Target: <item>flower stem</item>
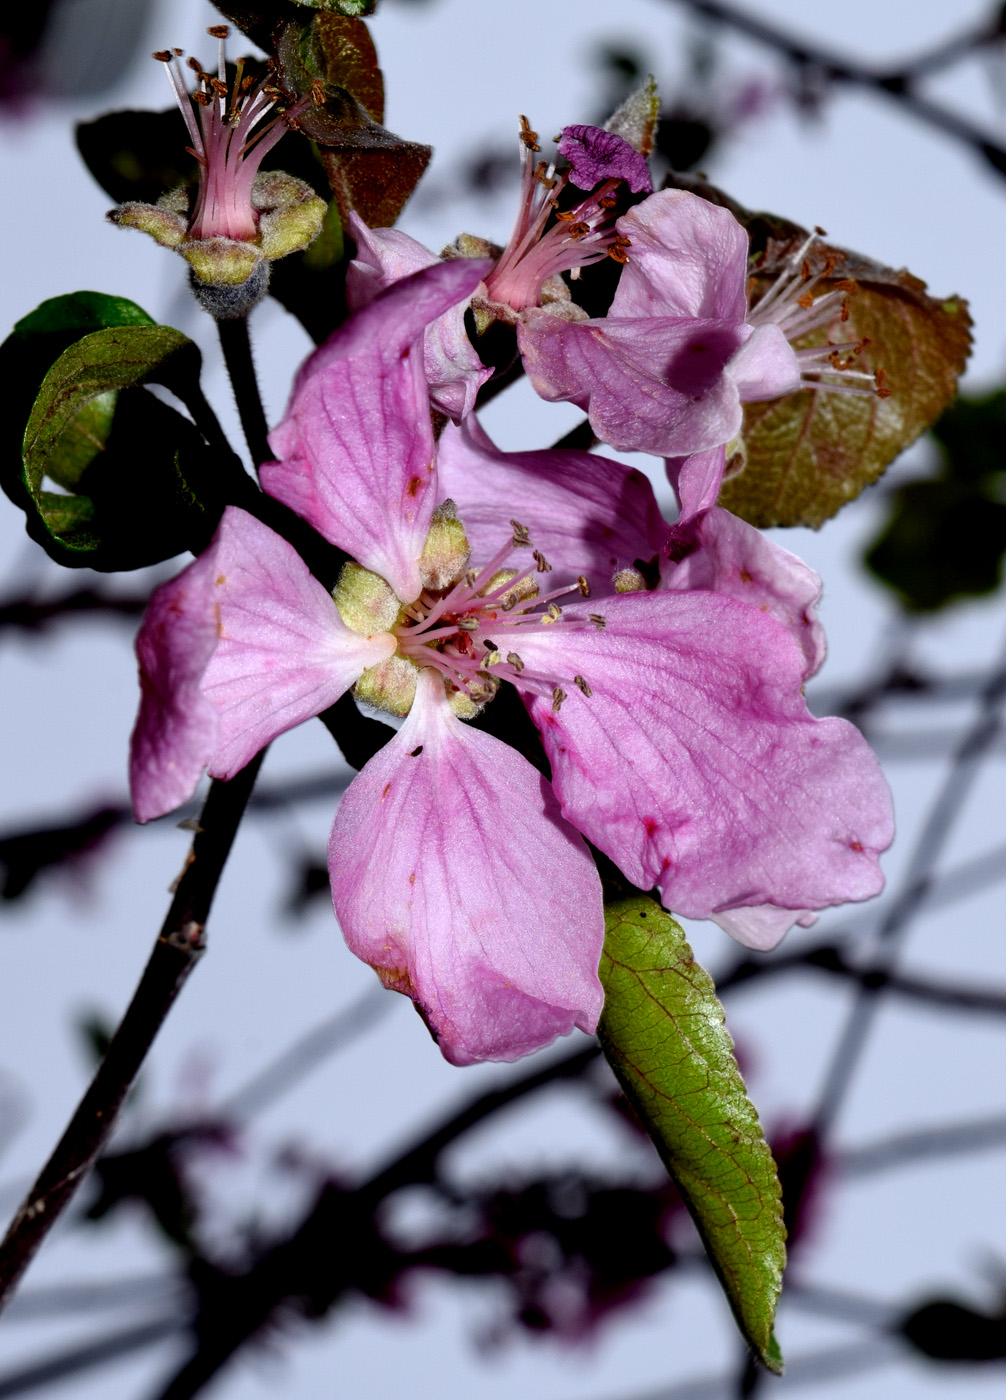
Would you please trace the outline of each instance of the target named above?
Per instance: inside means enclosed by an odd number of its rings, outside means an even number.
[[[267,438],[268,426],[259,389],[252,353],[247,318],[217,320],[217,326],[222,350],[249,452],[256,470],[273,456],[269,448]]]
[[[263,750],[231,782],[213,781],[199,819],[199,825],[171,904],[139,984],[102,1061],[56,1148],[22,1203],[0,1247],[0,1309],[107,1142],[123,1102],[157,1034],[188,975],[205,949],[204,929],[216,888],[264,756]]]

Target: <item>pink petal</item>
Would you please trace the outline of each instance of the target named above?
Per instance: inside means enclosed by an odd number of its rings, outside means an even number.
[[[769,951],[776,946],[793,926],[809,927],[817,922],[817,915],[811,911],[782,909],[772,905],[763,905],[734,909],[711,916],[713,921],[744,946],[761,951]]]
[[[892,840],[891,800],[878,763],[858,731],[840,719],[814,720],[800,695],[805,659],[784,626],[768,615],[718,594],[629,593],[564,610],[564,623],[521,635],[518,650],[526,668],[518,685],[546,748],[564,815],[643,889],[658,885],[669,908],[695,919],[740,907],[769,904],[800,911],[873,896],[883,885],[876,857]],[[569,622],[587,615],[588,607],[607,617],[606,629],[573,630]],[[550,689],[558,683],[567,694],[556,714]],[[578,673],[593,690],[588,699],[572,681]]]
[[[329,854],[335,910],[350,949],[377,970],[384,984],[413,997],[450,1062],[464,1065],[486,1059],[513,1060],[578,1027],[593,1031],[604,999],[596,973],[603,941],[603,915],[599,877],[581,839],[562,819],[548,784],[516,751],[458,720],[449,709],[440,679],[429,668],[420,673],[416,702],[402,729],[364,768],[344,795],[333,826]]]
[[[663,565],[660,588],[676,591],[705,590],[725,594],[775,617],[786,626],[805,656],[804,680],[814,675],[824,661],[826,650],[824,633],[815,613],[821,596],[821,581],[818,575],[797,557],[776,544],[758,530],[720,507],[713,507],[672,528],[671,557]]]
[[[152,595],[136,639],[141,695],[140,709],[131,739],[129,774],[133,806],[137,820],[143,823],[175,809],[191,797],[218,743],[219,717],[216,708],[201,693],[202,676],[218,643],[218,620],[213,608],[217,546],[213,545],[181,574],[158,587]]]
[[[666,456],[678,456],[715,448],[736,436],[742,422],[737,388],[725,369],[749,333],[744,325],[720,320],[654,318],[565,321],[540,308],[523,312],[516,332],[525,370],[537,394],[549,401],[570,400],[587,409],[596,436],[617,449],[646,451]]]
[[[632,193],[652,192],[652,181],[646,160],[629,142],[615,133],[591,125],[572,125],[563,128],[557,146],[558,153],[569,162],[571,183],[581,190],[590,191],[603,182],[612,179],[625,181]]]
[[[796,354],[778,325],[768,323],[755,327],[730,364],[728,370],[742,402],[751,402],[776,398],[795,392],[801,388],[801,374]]]
[[[684,191],[668,190],[653,194],[622,216],[616,223],[617,232],[630,240],[629,259],[622,272],[609,313],[610,318],[637,317],[697,317],[741,323],[747,315],[746,281],[749,244],[747,233],[728,210]]]
[[[416,347],[429,324],[471,294],[489,267],[485,261],[463,259],[434,266],[396,283],[343,325],[300,368],[285,418],[270,436],[270,444],[280,460],[261,468],[264,489],[290,506],[364,566],[384,576],[404,602],[414,600],[422,589],[417,561],[425,541],[435,501],[434,447],[425,374]]]
[[[220,715],[219,740],[209,765],[212,776],[229,778],[278,735],[326,709],[358,679],[364,669],[390,657],[396,648],[395,638],[384,632],[368,638],[350,631],[342,621],[331,595],[310,573],[300,556],[284,539],[243,510],[228,507],[215,537],[211,606],[219,617],[220,639],[203,677],[202,692]]]
[[[592,587],[608,593],[613,571],[639,560],[649,561],[661,550],[667,531],[648,481],[638,470],[588,452],[553,450],[507,453],[496,448],[473,416],[460,429],[449,425],[442,434],[438,449],[439,496],[455,500],[472,548],[472,563],[477,566],[492,557],[512,533],[511,520],[516,517],[528,528],[534,547],[542,552],[554,568],[548,582],[552,588],[585,576]]]
[[[424,366],[433,406],[457,422],[473,409],[478,390],[493,372],[483,365],[466,332],[464,320],[467,303],[458,304],[428,325],[424,338]],[[350,311],[357,311],[369,304],[382,291],[404,277],[437,264],[440,260],[422,245],[398,229],[369,229],[353,210],[349,217],[349,228],[357,247],[356,258],[349,263],[345,290]]]
[[[666,458],[665,465],[668,478],[677,496],[681,508],[677,524],[682,525],[693,517],[715,505],[722,484],[725,468],[725,447],[721,445],[708,451],[681,457]]]

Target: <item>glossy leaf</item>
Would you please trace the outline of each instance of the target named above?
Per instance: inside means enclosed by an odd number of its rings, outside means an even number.
[[[142,388],[148,382],[164,384],[184,400],[199,402],[199,352],[182,333],[150,323],[105,327],[78,338],[56,360],[44,377],[24,432],[22,484],[28,531],[58,562],[106,570],[135,568],[167,558],[202,540],[213,521],[202,519],[207,507],[213,516],[215,488],[197,490],[192,483],[211,479],[204,438],[190,421]]]
[[[783,1361],[773,1334],[773,1322],[785,1259],[785,1239],[780,1190],[774,1162],[735,1062],[732,1044],[711,979],[695,960],[679,926],[648,894],[612,889],[606,905],[606,939],[600,970],[606,1001],[598,1033],[606,1056],[687,1204],[745,1338],[766,1367],[778,1373]]]

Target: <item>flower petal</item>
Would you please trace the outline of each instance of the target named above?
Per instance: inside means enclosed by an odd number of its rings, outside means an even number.
[[[802,561],[744,521],[720,507],[712,507],[671,528],[670,558],[663,564],[660,588],[675,591],[706,590],[727,595],[782,621],[801,648],[805,658],[804,680],[814,675],[824,661],[826,650],[824,633],[816,613],[822,590],[820,577]]]
[[[800,366],[795,352],[778,325],[770,323],[754,327],[749,338],[741,347],[727,369],[736,386],[741,402],[753,402],[785,396],[801,389]]]
[[[891,800],[876,759],[857,730],[841,719],[815,720],[807,710],[800,690],[805,658],[784,626],[766,614],[715,593],[654,593],[618,595],[593,605],[607,620],[606,628],[575,630],[569,624],[588,615],[581,605],[564,609],[564,623],[520,636],[519,653],[526,668],[517,683],[544,742],[564,815],[643,889],[659,883],[667,906],[688,917],[700,918],[740,907],[768,904],[807,911],[876,894],[883,884],[876,857],[892,840]],[[550,691],[557,682],[567,693],[557,714]],[[588,698],[571,681],[578,673],[593,691]]]
[[[464,321],[467,302],[453,307],[428,325],[424,338],[424,365],[433,407],[458,422],[473,409],[478,390],[493,371],[483,365],[466,332]],[[439,259],[415,239],[397,229],[369,229],[355,212],[350,211],[349,227],[358,251],[347,268],[346,292],[349,309],[355,312],[370,304],[379,293],[402,278],[439,263]]]
[[[646,158],[618,134],[594,126],[581,124],[564,127],[557,144],[558,153],[570,163],[570,182],[580,190],[590,191],[603,182],[612,179],[625,181],[632,193],[652,192],[652,181]]]
[[[723,481],[726,462],[725,446],[719,446],[711,450],[682,457],[674,457],[664,460],[668,478],[677,496],[680,509],[677,525],[681,526],[695,516],[715,505]]]
[[[191,797],[218,743],[219,717],[216,708],[201,692],[202,677],[218,642],[218,622],[213,606],[217,548],[215,543],[179,575],[158,587],[151,596],[136,639],[141,695],[140,708],[131,738],[129,772],[132,801],[137,820],[143,823],[172,811]]]
[[[435,499],[434,449],[427,385],[418,346],[429,324],[472,293],[489,266],[485,261],[464,259],[438,264],[394,284],[337,330],[300,368],[285,417],[269,438],[280,461],[262,466],[261,479],[268,493],[285,502],[360,563],[383,576],[404,602],[414,600],[422,589],[417,561],[426,538]]]
[[[438,448],[439,495],[455,500],[472,549],[472,563],[478,565],[493,556],[512,532],[511,519],[516,515],[529,530],[532,543],[553,565],[549,586],[559,586],[585,575],[591,587],[608,593],[613,571],[641,559],[648,562],[661,550],[667,531],[648,481],[640,471],[591,453],[556,449],[515,453],[499,451],[472,415],[460,429],[450,425],[443,431]]]
[[[400,732],[368,763],[343,796],[332,831],[329,856],[335,910],[350,949],[376,969],[385,984],[414,998],[448,1060],[459,1065],[490,1059],[513,1060],[578,1027],[593,1031],[604,999],[596,973],[604,938],[600,879],[581,839],[563,820],[547,782],[514,750],[458,720],[449,709],[440,679],[428,667],[420,673],[416,702]]]
[[[212,776],[230,778],[277,735],[322,712],[350,687],[365,669],[393,655],[396,638],[384,632],[368,638],[347,629],[330,594],[310,573],[300,556],[283,538],[244,511],[230,506],[225,512],[214,541],[215,570],[212,581],[211,613],[219,618],[220,639],[203,676],[202,691],[220,716],[219,740],[209,765]]]
[[[617,233],[630,240],[629,259],[620,276],[608,317],[696,317],[743,322],[747,314],[746,282],[749,241],[745,230],[728,210],[683,190],[659,191],[632,208],[616,222]]]
[[[750,332],[742,323],[686,318],[595,319],[579,322],[565,321],[543,309],[529,309],[518,320],[518,343],[528,377],[537,394],[549,401],[570,400],[587,409],[594,432],[603,441],[620,450],[641,450],[669,457],[713,449],[736,436],[742,420],[737,388],[725,369]]]
[[[761,951],[769,951],[778,945],[789,929],[795,925],[808,928],[817,922],[817,914],[806,910],[790,910],[771,905],[763,905],[735,909],[712,915],[712,920],[737,941],[745,946]]]

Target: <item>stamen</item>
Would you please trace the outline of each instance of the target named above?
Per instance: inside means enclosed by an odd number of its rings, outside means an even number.
[[[534,550],[534,556],[537,572],[552,572],[552,567],[540,550]]]
[[[586,576],[580,575],[577,580],[577,587],[582,597],[586,598],[590,596],[590,589]]]
[[[516,652],[512,651],[507,654],[507,661],[514,669],[519,674],[525,670],[525,664]]]
[[[567,697],[566,693],[562,688],[557,686],[552,693],[552,711],[558,713],[563,702]]]
[[[596,613],[589,613],[589,619],[599,630],[603,630],[606,626],[606,619],[603,615]]]
[[[581,674],[574,676],[574,682],[584,695],[589,698],[592,694],[592,689],[586,680]]]

